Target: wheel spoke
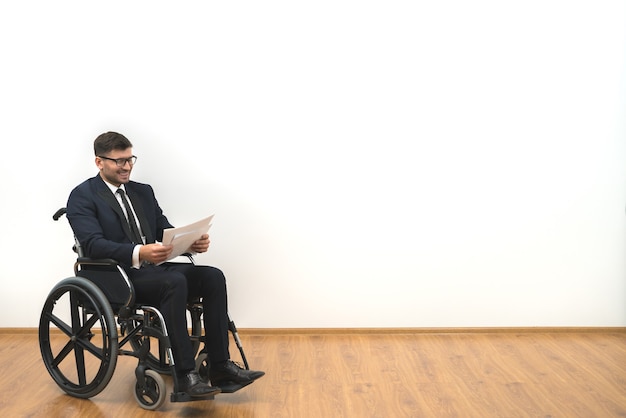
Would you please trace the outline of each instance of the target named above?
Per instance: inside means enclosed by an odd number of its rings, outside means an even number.
[[[80,346],[82,349],[86,350],[92,354],[96,357],[101,360],[105,357],[104,353],[106,350],[106,345],[102,348],[97,346],[90,341],[86,339],[77,339],[76,342],[76,346]]]
[[[58,317],[52,313],[48,313],[47,317],[52,324],[53,324],[63,332],[69,337],[72,337],[72,331],[71,326],[66,323]]]
[[[70,305],[73,336],[77,336],[80,332],[84,332],[84,328],[82,326],[81,316],[80,312],[81,308],[78,298],[78,292],[74,291],[70,291]],[[77,372],[79,383],[81,385],[86,385],[86,369],[83,348],[79,345],[74,345],[74,349]]]
[[[99,321],[101,317],[100,312],[97,312],[91,316],[84,324],[81,329],[76,332],[76,336],[82,338],[86,337],[85,336],[89,337],[91,333],[91,329],[94,324]]]
[[[69,340],[67,343],[59,353],[53,360],[51,364],[52,366],[57,367],[67,356],[74,348],[75,346],[74,341]]]
[[[86,373],[85,361],[83,347],[76,345],[74,350],[79,383],[82,387],[87,384]]]

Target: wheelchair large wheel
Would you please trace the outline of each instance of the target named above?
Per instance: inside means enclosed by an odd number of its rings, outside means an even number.
[[[70,277],[59,282],[50,292],[41,313],[39,327],[39,343],[43,361],[48,371],[59,387],[71,396],[82,398],[90,398],[101,392],[109,382],[115,369],[119,347],[117,329],[113,312],[107,299],[98,287],[86,279],[78,277]]]

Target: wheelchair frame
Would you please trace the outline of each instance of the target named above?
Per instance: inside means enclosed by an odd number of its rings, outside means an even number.
[[[79,255],[74,266],[75,276],[66,278],[52,288],[43,306],[39,324],[39,341],[42,358],[49,373],[58,386],[69,395],[80,398],[89,398],[97,395],[107,386],[113,375],[119,354],[138,358],[138,364],[135,370],[136,381],[134,395],[136,400],[143,409],[157,410],[166,400],[166,384],[161,374],[171,374],[173,378],[173,391],[170,396],[170,402],[214,399],[214,396],[193,398],[179,388],[167,327],[159,310],[152,306],[136,304],[133,285],[126,273],[116,261],[111,259],[95,260],[83,256],[80,244],[76,238],[73,250]],[[196,358],[196,369],[202,378],[209,381],[209,361],[206,351],[198,351],[205,338],[202,334],[202,306],[198,299],[187,304],[191,322],[191,339]],[[229,330],[237,346],[246,369],[250,369],[234,322],[229,317]],[[222,393],[232,393],[247,385],[234,384],[220,387]],[[60,346],[53,336],[58,334],[65,335],[68,340]],[[52,217],[56,221],[66,213],[65,208],[61,208]],[[156,354],[152,351],[152,341],[158,342],[158,350]],[[69,304],[69,318],[63,311]],[[190,253],[185,255],[193,263]]]

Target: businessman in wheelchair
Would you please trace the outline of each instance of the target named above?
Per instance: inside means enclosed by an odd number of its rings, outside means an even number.
[[[164,263],[170,256],[173,246],[160,244],[164,229],[172,227],[158,204],[151,186],[129,180],[135,161],[131,141],[117,132],[105,132],[94,140],[95,163],[100,171],[96,176],[85,181],[72,190],[67,203],[67,218],[85,256],[94,259],[114,259],[123,269],[134,286],[136,302],[156,306],[162,314],[169,335],[179,391],[184,392],[195,399],[213,396],[221,391],[220,387],[234,384],[244,386],[263,376],[264,372],[245,369],[230,360],[228,330],[227,292],[224,274],[218,268],[187,263]],[[201,300],[205,333],[205,348],[209,363],[209,383],[196,372],[195,351],[188,332],[187,319],[187,303],[194,298]],[[207,252],[210,241],[206,234],[192,244],[189,251],[195,253]]]

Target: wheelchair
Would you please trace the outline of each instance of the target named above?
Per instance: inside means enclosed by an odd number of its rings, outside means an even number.
[[[38,332],[40,349],[43,361],[49,373],[58,386],[69,395],[79,398],[91,398],[100,393],[111,380],[119,355],[136,357],[139,361],[135,371],[136,381],[133,396],[141,407],[148,410],[155,410],[162,406],[166,399],[166,384],[162,375],[172,375],[174,388],[170,396],[170,402],[214,399],[214,396],[194,398],[179,390],[167,328],[161,314],[157,308],[136,303],[132,282],[116,261],[111,259],[95,260],[84,256],[79,242],[75,239],[74,251],[78,256],[74,266],[75,277],[69,277],[57,283],[49,293],[41,313]],[[210,363],[206,352],[199,347],[206,341],[202,333],[202,305],[200,299],[188,303],[188,319],[191,329],[190,336],[196,359],[196,369],[202,378],[208,381]],[[229,317],[229,330],[237,346],[245,368],[250,369],[234,322]],[[232,393],[247,385],[233,384],[220,387],[222,393]],[[52,216],[56,222],[66,213],[65,208],[61,208]],[[189,262],[194,263],[191,254],[185,254]]]

